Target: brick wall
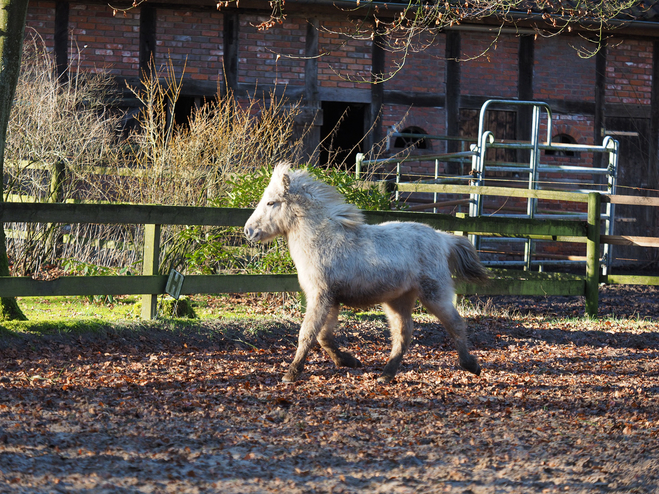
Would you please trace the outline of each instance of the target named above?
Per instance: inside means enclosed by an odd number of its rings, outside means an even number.
[[[156,54],[155,59],[157,68],[161,67],[171,61],[178,74],[185,67],[186,77],[195,80],[219,82],[222,71],[223,43],[222,33],[223,25],[223,14],[214,10],[204,11],[198,11],[158,8],[157,12],[156,31]]]
[[[305,19],[292,17],[268,30],[259,30],[255,27],[265,19],[252,15],[240,16],[238,77],[239,83],[250,85],[267,84],[298,86],[305,85],[304,76],[305,64],[304,55],[307,24]]]
[[[541,100],[561,99],[583,101],[594,101],[595,73],[595,57],[581,58],[573,46],[577,39],[565,37],[556,37],[544,38],[540,37],[535,41],[534,64],[534,99]]]
[[[429,38],[424,40],[414,47],[417,51],[410,51],[405,58],[401,53],[386,51],[385,74],[391,75],[393,79],[386,81],[386,88],[392,90],[445,94],[445,73],[446,69],[445,52],[445,35],[438,35],[434,39]]]
[[[69,51],[69,59],[74,66],[79,62],[80,68],[94,72],[98,70],[104,70],[115,76],[136,76],[139,68],[139,10],[129,11],[126,15],[120,14],[113,16],[112,9],[105,4],[70,4],[69,27],[72,42]]]
[[[579,115],[575,114],[553,114],[552,123],[552,137],[562,134],[566,134],[572,137],[579,144],[594,145],[594,120],[592,116]],[[541,121],[540,130],[541,142],[545,140],[547,134],[546,115],[544,112]]]
[[[650,104],[650,99],[652,72],[652,43],[649,41],[612,39],[609,44],[607,52],[606,87],[606,103]]]
[[[421,50],[409,52],[405,58],[399,53],[388,51],[386,55],[385,73],[393,77],[385,83],[386,89],[404,92],[416,92],[429,95],[434,94],[440,95],[445,93],[445,73],[446,69],[445,52],[445,35],[439,35],[434,40],[426,39],[422,41],[427,47],[423,50],[421,45],[415,47]],[[386,132],[394,125],[399,132],[411,126],[422,128],[428,135],[446,135],[446,112],[444,108],[438,108],[428,107],[424,108],[402,105],[383,105],[383,125]],[[403,164],[403,172],[418,175],[434,175],[434,162],[419,162]],[[445,153],[445,142],[428,140],[426,153]],[[394,151],[395,138],[391,138],[390,143]]]
[[[26,23],[26,36],[40,35],[47,50],[51,53],[54,49],[55,2],[37,1],[31,1],[29,7]]]
[[[446,135],[446,114],[444,108],[423,107],[416,107],[400,105],[383,105],[383,128],[388,130],[391,126],[395,126],[399,132],[407,127],[414,126],[422,128],[427,134],[436,135]],[[439,144],[432,147],[439,148]]]
[[[497,39],[490,34],[466,31],[462,33],[461,46],[462,50],[461,63],[461,94],[466,95],[502,98],[515,98],[517,93],[519,40],[516,36],[503,34]]]
[[[354,32],[355,26],[347,21],[338,21],[327,18],[322,18],[321,23],[327,30],[319,30],[319,52],[321,56],[318,62],[318,72],[319,86],[323,87],[344,88],[357,88],[370,89],[370,84],[358,82],[363,80],[370,81],[372,65],[372,40],[366,40],[354,39],[341,33],[345,32],[349,33]]]

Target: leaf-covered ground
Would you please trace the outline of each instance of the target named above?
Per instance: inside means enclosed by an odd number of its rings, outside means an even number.
[[[166,322],[120,329],[113,327],[86,334],[3,335],[0,341],[0,492],[154,493],[207,492],[238,493],[263,492],[501,493],[556,492],[658,492],[659,484],[659,290],[650,288],[607,289],[602,298],[602,313],[617,315],[592,322],[574,316],[583,314],[583,301],[575,298],[499,298],[490,306],[496,310],[468,313],[472,344],[485,370],[479,378],[457,369],[455,353],[442,326],[418,315],[414,343],[395,382],[387,386],[375,382],[390,350],[382,317],[344,315],[340,340],[363,362],[363,370],[336,369],[320,350],[313,351],[301,381],[291,386],[278,382],[293,354],[299,319],[280,315],[269,322],[249,320],[191,322],[186,329]]]

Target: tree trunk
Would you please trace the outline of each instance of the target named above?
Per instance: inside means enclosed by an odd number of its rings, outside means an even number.
[[[27,10],[28,6],[28,0],[0,0],[0,52],[1,58],[0,81],[0,183],[4,185],[4,156],[6,136],[10,114],[20,69]],[[18,319],[25,320],[26,318],[14,298],[4,297],[0,299],[0,319]],[[9,264],[6,249],[6,242],[4,230],[4,222],[0,226],[0,276],[9,276]],[[0,204],[4,199],[4,194],[0,192]]]

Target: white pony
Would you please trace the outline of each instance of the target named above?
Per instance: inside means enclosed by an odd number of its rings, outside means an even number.
[[[245,235],[251,241],[267,242],[279,235],[285,236],[298,273],[299,283],[306,296],[307,309],[300,331],[296,355],[282,381],[292,382],[298,379],[309,351],[318,341],[337,366],[360,367],[362,363],[350,354],[339,349],[333,337],[341,303],[356,307],[366,307],[379,303],[383,305],[391,327],[392,349],[390,357],[379,380],[386,383],[392,380],[411,341],[413,330],[412,311],[417,299],[443,323],[452,338],[458,353],[460,366],[476,375],[480,374],[480,366],[476,358],[469,353],[465,331],[466,325],[452,303],[454,292],[452,276],[475,282],[485,282],[489,274],[480,262],[473,246],[466,238],[441,232],[423,224],[410,222],[389,222],[377,225],[366,224],[359,209],[347,203],[333,187],[316,180],[307,171],[290,169],[290,163],[280,163],[275,167],[271,180],[254,212],[245,225]]]

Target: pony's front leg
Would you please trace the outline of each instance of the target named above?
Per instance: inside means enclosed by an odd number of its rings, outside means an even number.
[[[298,340],[298,345],[295,357],[288,370],[284,375],[282,379],[283,382],[293,382],[297,380],[303,369],[306,358],[312,347],[316,344],[318,335],[324,325],[330,311],[332,305],[316,300],[308,300],[307,310],[301,327]]]

